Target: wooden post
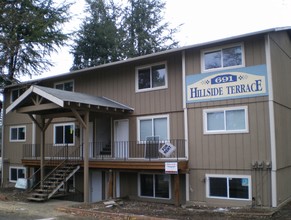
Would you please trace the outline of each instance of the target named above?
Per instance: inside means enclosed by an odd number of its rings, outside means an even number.
[[[108,198],[112,199],[113,197],[113,171],[111,170],[109,170],[109,174],[108,189]]]
[[[44,127],[45,123],[45,119],[42,118],[41,125],[41,139],[40,154],[41,158],[40,162],[41,170],[40,169],[41,176],[40,181],[41,179],[41,188],[43,187],[44,173],[45,154],[45,131]]]
[[[89,203],[89,187],[90,189],[89,180],[89,112],[86,112],[84,119],[85,124],[84,131],[84,152],[84,203]]]
[[[180,206],[180,185],[179,174],[175,174],[174,181],[174,188],[175,200],[175,204],[176,206]]]

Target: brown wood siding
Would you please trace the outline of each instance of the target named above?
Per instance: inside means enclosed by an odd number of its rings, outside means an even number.
[[[245,59],[245,66],[253,66],[257,65],[266,64],[266,57],[264,39],[263,37],[259,37],[255,38],[250,38],[243,42],[244,43]],[[186,75],[193,74],[199,74],[202,72],[201,63],[201,50],[206,49],[210,49],[210,51],[212,47],[208,48],[196,48],[187,50],[185,54],[186,68]],[[230,44],[239,43],[241,43],[241,41],[236,41],[238,42],[230,42]],[[225,46],[228,44],[226,43],[220,46]],[[216,45],[215,48],[219,48],[219,45]]]
[[[86,93],[98,96],[104,96],[134,108],[134,115],[138,115],[161,114],[167,112],[182,110],[182,79],[181,60],[180,56],[177,55],[172,57],[168,57],[162,60],[157,60],[145,64],[149,65],[165,61],[167,65],[168,75],[168,88],[144,92],[135,92],[135,70],[139,65],[130,64],[128,65],[122,65],[118,68],[115,67],[101,70],[97,70],[93,73],[83,75],[75,78],[75,91]]]
[[[233,175],[244,175],[251,176],[252,192],[252,196],[255,200],[254,202],[256,205],[261,204],[264,206],[271,206],[271,200],[270,189],[271,177],[270,170],[231,170],[219,169],[215,170],[209,169],[201,170],[203,169],[191,169],[189,177],[190,177],[190,183],[189,187],[190,193],[190,201],[194,203],[205,203],[209,205],[222,206],[238,206],[251,205],[252,201],[235,200],[207,198],[206,195],[206,182],[205,175],[208,174]]]
[[[278,204],[282,203],[291,196],[291,189],[288,187],[291,183],[291,147],[291,135],[289,134],[291,129],[291,90],[290,88],[291,76],[290,72],[291,68],[291,45],[290,36],[285,32],[277,32],[270,35],[271,61],[273,86],[274,100],[275,133],[276,143],[276,147],[277,177],[277,193]]]
[[[278,103],[287,107],[287,108],[291,108],[291,90],[290,88],[291,76],[290,72],[291,68],[291,42],[289,36],[285,33],[279,33],[275,35],[270,35],[271,51],[271,55],[272,63],[271,61],[272,71],[273,88],[274,94],[274,100]]]
[[[188,110],[189,132],[189,157],[194,160],[189,161],[189,168],[212,169],[226,169],[230,170],[241,169],[250,169],[252,161],[270,161],[270,145],[269,136],[268,103],[264,101],[258,102],[251,98],[249,99],[240,99],[240,103],[228,101],[228,105],[219,106],[219,102],[216,102],[211,105],[198,106],[202,104],[197,102],[196,106]],[[203,109],[223,107],[233,107],[236,106],[248,106],[249,133],[237,134],[203,134]]]

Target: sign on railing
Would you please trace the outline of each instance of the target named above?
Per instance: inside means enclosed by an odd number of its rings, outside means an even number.
[[[165,156],[166,157],[170,157],[172,153],[176,150],[176,147],[170,143],[165,143],[159,150],[159,152]]]

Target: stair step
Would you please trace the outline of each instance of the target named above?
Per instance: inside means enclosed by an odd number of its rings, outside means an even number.
[[[46,193],[32,193],[31,192],[30,197],[39,198],[43,198],[48,196],[48,194]]]
[[[33,201],[39,201],[39,202],[47,200],[48,199],[41,198],[29,197],[26,199]]]
[[[73,175],[80,167],[80,166],[76,164],[77,165],[67,165],[63,167],[61,167],[56,170],[42,183],[42,187],[35,189],[32,193],[31,192],[27,198],[29,200],[35,201],[39,201],[39,202],[48,200],[50,197],[55,196],[61,186],[66,180],[69,176]]]

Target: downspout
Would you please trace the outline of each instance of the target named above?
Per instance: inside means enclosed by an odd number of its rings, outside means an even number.
[[[274,103],[273,83],[272,76],[271,54],[270,42],[270,38],[269,33],[265,38],[266,62],[267,64],[268,86],[269,94],[268,102],[269,110],[270,130],[270,140],[272,168],[271,169],[271,193],[272,207],[277,207],[277,171],[276,150],[276,145],[275,124]]]
[[[185,148],[185,156],[187,160],[189,159],[189,155],[188,132],[188,114],[186,100],[186,65],[185,50],[183,50],[182,53],[182,88],[183,102],[184,120],[184,130]],[[185,182],[186,186],[186,202],[189,201],[189,173],[186,173],[186,178]]]
[[[3,188],[4,176],[4,130],[5,116],[6,114],[4,112],[4,107],[3,107],[5,102],[4,95],[1,96],[3,96],[2,107],[1,113],[2,115],[2,123],[1,127],[2,129],[1,133],[2,132],[1,149],[1,155],[2,159],[1,164],[1,185]]]

